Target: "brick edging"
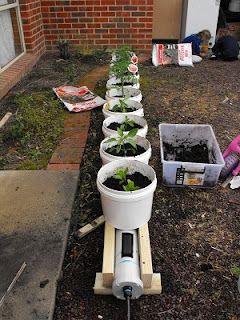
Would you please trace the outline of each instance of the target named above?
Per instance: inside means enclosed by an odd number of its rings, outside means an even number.
[[[86,112],[74,113],[69,113],[66,118],[64,122],[64,133],[62,137],[61,141],[59,145],[54,152],[51,158],[47,167],[47,170],[79,170],[87,139],[90,123],[90,119],[91,111],[84,111]],[[90,90],[94,91],[97,81],[106,74],[108,70],[108,66],[103,66],[94,69],[87,74],[81,81],[80,85],[86,85]]]

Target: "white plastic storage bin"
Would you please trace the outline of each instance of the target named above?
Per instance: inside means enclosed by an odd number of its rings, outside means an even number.
[[[184,187],[188,186],[195,187],[213,187],[217,184],[219,176],[224,165],[224,160],[214,133],[212,127],[208,125],[172,124],[159,124],[161,160],[163,167],[163,184],[167,186],[178,187]],[[174,155],[165,154],[164,145],[168,144],[173,147],[186,148],[195,146],[199,144],[207,144],[209,163],[185,162],[181,161],[177,161],[174,159]]]

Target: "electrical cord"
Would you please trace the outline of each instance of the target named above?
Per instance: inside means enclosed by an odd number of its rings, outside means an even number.
[[[130,304],[130,300],[132,296],[132,287],[130,286],[125,286],[123,289],[124,296],[127,302],[127,320],[130,320],[131,316]]]
[[[131,316],[130,303],[130,298],[128,295],[127,300],[127,320],[131,320]]]

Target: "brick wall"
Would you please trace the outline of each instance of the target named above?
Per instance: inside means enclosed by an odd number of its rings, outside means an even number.
[[[41,55],[45,50],[45,42],[43,24],[42,20],[41,7],[41,0],[19,0],[23,29],[25,42],[27,51],[34,54]]]
[[[107,47],[114,48],[120,45],[127,44],[132,44],[137,51],[151,51],[152,29],[153,0],[97,0],[93,1],[89,0],[61,0],[57,1],[47,0],[41,0],[41,8],[46,46],[47,50],[56,50],[56,46],[59,39],[68,40],[71,45],[75,46],[100,48]],[[39,4],[39,1],[33,1],[34,4]],[[40,24],[36,24],[36,28],[40,28]],[[29,34],[27,39],[31,39]],[[39,14],[39,10],[38,10],[36,14]],[[26,0],[25,2],[32,2]]]

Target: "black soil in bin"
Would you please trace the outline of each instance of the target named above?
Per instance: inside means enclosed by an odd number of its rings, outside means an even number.
[[[176,147],[172,145],[167,143],[163,143],[164,153],[164,159],[167,160],[179,161],[183,162],[204,163],[210,163],[209,157],[209,153],[207,145],[205,143],[201,143],[197,145],[193,146],[180,145]]]
[[[135,174],[127,175],[127,180],[129,179],[135,182],[135,186],[137,186],[141,189],[146,187],[151,184],[151,180],[147,177],[138,172],[133,173]],[[105,186],[111,189],[119,191],[124,191],[123,187],[119,184],[119,180],[112,177],[110,177],[103,183]]]
[[[117,131],[118,127],[119,129],[122,124],[120,123],[115,122],[111,123],[108,127],[109,129]],[[133,127],[129,125],[125,125],[125,131],[129,131],[134,128],[140,129],[144,128],[142,126],[136,123],[134,125],[134,127]]]
[[[106,149],[105,151],[110,154],[114,156],[128,157],[133,156],[137,156],[143,154],[146,150],[142,147],[139,145],[137,145],[137,149],[136,147],[135,151],[129,142],[124,145],[125,149],[126,150],[122,150],[118,153],[117,154],[116,150],[111,150],[111,148]],[[134,152],[132,151],[134,150]]]

